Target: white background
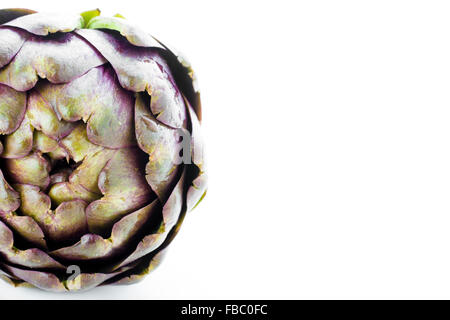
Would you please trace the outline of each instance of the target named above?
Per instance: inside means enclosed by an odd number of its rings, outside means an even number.
[[[163,264],[142,282],[134,286],[100,288],[86,293],[62,295],[21,288],[15,289],[0,282],[0,298],[49,299],[282,299],[450,298],[450,18],[450,4],[445,1],[159,1],[16,1],[2,0],[1,7],[26,7],[41,11],[64,11],[79,12],[98,7],[108,16],[119,12],[160,39],[181,49],[193,64],[200,81],[204,110],[204,133],[206,138],[210,179],[209,192],[203,203],[189,215]]]

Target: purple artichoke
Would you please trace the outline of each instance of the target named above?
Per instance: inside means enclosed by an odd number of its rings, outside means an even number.
[[[200,132],[201,106],[193,72],[186,60],[151,36],[126,22],[122,17],[102,18],[98,10],[72,15],[51,15],[20,9],[8,9],[0,12],[0,277],[15,285],[30,285],[46,290],[62,292],[84,290],[107,284],[127,284],[136,282],[158,265],[167,247],[179,230],[186,212],[194,208],[206,193],[206,177]]]

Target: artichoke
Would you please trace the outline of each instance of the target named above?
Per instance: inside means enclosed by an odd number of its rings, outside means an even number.
[[[177,233],[186,213],[194,208],[206,193],[206,177],[200,132],[201,111],[200,98],[192,68],[182,56],[145,32],[130,24],[122,16],[102,17],[98,10],[72,15],[47,14],[21,9],[7,9],[0,12],[0,277],[16,286],[26,285],[59,292],[85,290],[101,285],[135,283],[159,264],[168,246]]]

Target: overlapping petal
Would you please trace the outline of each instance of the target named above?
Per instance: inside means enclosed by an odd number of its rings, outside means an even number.
[[[167,249],[163,249],[155,254],[152,258],[147,261],[142,262],[143,265],[138,268],[135,271],[128,274],[114,282],[115,285],[128,285],[137,283],[141,281],[145,276],[158,267],[164,258],[165,254],[167,253]]]
[[[104,64],[105,62],[104,58],[80,37],[72,33],[64,33],[60,34],[56,34],[50,39],[33,35],[30,40],[26,41],[11,63],[0,70],[0,82],[9,86],[19,91],[26,91],[32,89],[38,81],[38,77],[47,79],[53,83],[67,83],[82,75],[94,67]]]
[[[5,159],[5,167],[9,174],[12,182],[17,183],[24,184],[28,184],[36,186],[42,189],[46,189],[50,182],[49,171],[50,173],[50,166],[47,160],[39,153],[32,153],[24,157],[16,159]]]
[[[29,37],[27,33],[16,30],[12,28],[0,28],[0,39],[2,39],[2,44],[0,47],[0,68],[1,68],[9,63],[21,48],[23,44]]]
[[[100,67],[92,69],[84,75],[65,85],[56,85],[49,83],[45,83],[37,88],[43,98],[51,105],[60,119],[72,122],[82,120],[87,123],[87,136],[91,142],[108,148],[120,148],[132,146],[136,144],[133,129],[133,119],[134,99],[133,95],[122,88],[119,83],[112,69],[104,67]],[[117,135],[118,131],[122,134]]]
[[[26,115],[18,129],[11,134],[6,136],[4,142],[5,145],[1,157],[6,158],[20,158],[26,156],[32,150],[33,144],[33,128],[29,119]]]
[[[26,109],[27,97],[25,93],[19,92],[7,86],[0,84],[0,134],[6,135],[10,134],[16,130],[20,125],[22,121],[25,114]]]
[[[99,188],[103,195],[101,199],[91,203],[87,209],[86,214],[90,232],[98,234],[104,234],[107,230],[111,230],[113,224],[125,215],[133,211],[142,207],[151,201],[152,192],[145,179],[142,168],[144,167],[145,159],[137,147],[129,149],[121,149],[116,152],[112,158],[103,169],[99,175]]]
[[[124,39],[102,31],[83,29],[76,32],[90,42],[111,64],[116,72],[119,80],[122,86],[130,91],[139,92],[147,91],[152,97],[150,104],[151,111],[159,120],[169,126],[176,128],[182,127],[185,116],[185,106],[181,95],[176,86],[166,62],[155,49],[130,46],[128,42]]]
[[[11,8],[9,9],[1,9],[0,12],[0,25],[2,25],[8,23],[8,22],[20,17],[31,14],[36,13],[36,11],[28,9],[18,8]]]
[[[79,291],[84,291],[95,287],[101,284],[107,280],[116,276],[129,270],[129,266],[112,273],[82,273],[72,280],[62,281],[52,273],[48,272],[23,269],[0,263],[0,268],[4,269],[9,274],[30,284],[36,287],[47,291],[56,292]]]
[[[85,215],[85,211],[87,204],[85,201],[79,199],[63,202],[55,210],[51,210],[51,198],[39,190],[36,186],[22,184],[16,185],[16,189],[20,192],[21,198],[21,204],[20,209],[24,214],[33,218],[40,226],[48,239],[54,242],[67,242],[74,241],[78,239],[87,232],[87,224]]]
[[[124,217],[113,226],[111,237],[105,239],[97,234],[90,234],[84,235],[78,243],[70,247],[62,248],[52,252],[52,255],[61,258],[68,260],[90,260],[94,259],[107,258],[112,256],[116,253],[121,253],[126,246],[136,235],[160,209],[159,201],[155,200],[150,204]]]
[[[197,115],[191,106],[189,106],[189,116],[191,124],[191,130],[192,134],[191,139],[191,145],[192,149],[191,153],[193,165],[194,164],[197,166],[198,170],[190,168],[191,171],[198,172],[198,176],[194,178],[191,185],[188,190],[187,197],[187,210],[190,211],[196,207],[206,194],[207,184],[207,177],[205,159],[204,143],[200,131],[200,123],[198,119]]]
[[[91,19],[86,28],[91,29],[106,29],[113,30],[117,31],[128,40],[128,42],[136,46],[145,47],[151,47],[162,48],[161,44],[154,39],[151,35],[142,30],[138,27],[127,23],[124,19],[116,17],[108,17],[98,16],[92,19]]]
[[[2,171],[0,169],[0,212],[7,213],[13,212],[14,211],[18,209],[20,205],[20,200],[18,192],[15,191],[8,183],[5,179]]]
[[[44,269],[65,269],[65,267],[61,264],[52,258],[46,253],[41,250],[36,248],[25,250],[21,250],[14,248],[14,239],[12,231],[2,222],[0,220],[0,254],[3,255],[8,262],[13,264],[18,265],[29,268]]]
[[[47,13],[33,13],[33,14],[22,16],[15,19],[4,24],[4,26],[18,27],[36,35],[45,36],[50,33],[63,32],[68,32],[72,31],[77,28],[81,28],[84,23],[83,19],[80,15],[74,14],[68,14],[64,15]]]
[[[138,95],[136,99],[135,117],[136,137],[140,148],[149,155],[149,160],[146,167],[146,177],[149,184],[163,203],[167,197],[167,191],[172,184],[177,174],[177,158],[180,152],[179,137],[178,131],[163,125],[156,120],[145,104],[142,95]]]
[[[44,233],[40,227],[34,219],[28,216],[23,216],[19,215],[15,212],[5,213],[0,211],[0,218],[13,230],[26,241],[38,248],[47,249],[47,244]]]
[[[184,178],[181,177],[164,206],[162,211],[163,219],[161,227],[157,232],[147,235],[142,240],[132,254],[129,255],[123,262],[118,265],[118,267],[124,266],[156,250],[166,239],[172,229],[176,224],[181,214],[182,214],[184,198]]]

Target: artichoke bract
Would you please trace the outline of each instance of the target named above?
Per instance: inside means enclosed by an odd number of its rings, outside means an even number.
[[[0,10],[0,277],[16,286],[32,286],[51,291],[63,292],[83,290],[106,284],[127,284],[137,282],[157,266],[180,227],[186,214],[198,204],[206,193],[206,177],[200,128],[201,112],[200,96],[191,66],[181,55],[121,17],[101,17],[98,9],[74,15],[40,13],[22,9]]]

